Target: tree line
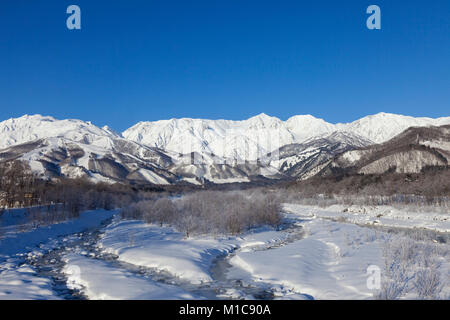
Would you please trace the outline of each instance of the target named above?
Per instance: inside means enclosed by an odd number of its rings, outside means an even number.
[[[20,161],[13,161],[11,162],[0,163],[0,210],[15,208],[36,207],[45,208],[48,213],[56,211],[62,215],[77,216],[82,210],[104,209],[108,210],[120,207],[146,197],[150,194],[163,191],[158,189],[154,190],[143,190],[134,188],[128,185],[117,183],[118,184],[94,183],[86,178],[70,179],[62,177],[50,180],[43,179],[34,174],[27,163]]]

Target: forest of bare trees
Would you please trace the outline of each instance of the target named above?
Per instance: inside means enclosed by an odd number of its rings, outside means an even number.
[[[33,204],[35,195],[36,185],[36,180],[29,167],[27,167],[23,162],[17,161],[0,164],[0,206],[10,208],[20,206],[29,206]]]
[[[432,167],[425,168],[419,173],[403,174],[392,171],[387,173],[379,174],[346,174],[330,177],[314,177],[307,180],[286,183],[279,188],[280,192],[284,192],[287,196],[298,199],[302,198],[304,199],[315,198],[319,195],[325,198],[353,199],[355,198],[366,199],[366,204],[380,205],[384,205],[396,203],[407,204],[416,204],[437,206],[448,205],[450,202],[450,167]]]
[[[199,191],[175,198],[165,197],[133,203],[122,210],[122,217],[128,219],[141,219],[149,223],[172,226],[184,233],[186,237],[195,234],[238,234],[249,229],[265,225],[276,227],[282,223],[281,206],[281,201],[276,195],[254,190],[245,192],[227,191]]]
[[[93,183],[85,179],[71,179],[45,180],[38,178],[24,162],[16,161],[0,164],[0,215],[7,209],[20,208],[25,208],[30,224],[52,223],[77,217],[82,210],[103,209],[109,210],[120,207],[144,197],[145,191],[140,192],[122,184],[115,184]]]

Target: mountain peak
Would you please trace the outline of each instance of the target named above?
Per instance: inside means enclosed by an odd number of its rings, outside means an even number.
[[[277,129],[283,127],[284,125],[283,121],[276,117],[269,116],[264,113],[262,113],[258,115],[250,118],[243,123],[246,123],[250,128],[259,129],[257,130],[270,128],[273,129]]]
[[[257,115],[249,118],[247,121],[259,120],[262,121],[274,121],[272,120],[278,121],[282,121],[279,118],[267,115],[266,113],[261,113]]]
[[[412,118],[407,116],[392,113],[380,112],[378,113],[364,117],[361,119],[368,118],[380,119],[393,118]]]
[[[291,117],[286,121],[287,123],[304,122],[312,122],[310,121],[321,122],[326,123],[326,121],[320,118],[317,118],[310,114],[306,114],[302,115],[295,115]]]
[[[272,117],[263,112],[255,116],[251,117],[252,118],[272,118]]]
[[[44,116],[40,114],[36,114],[28,115],[30,114],[26,114],[22,116],[17,118],[11,118],[8,120],[17,121],[56,121],[56,119],[50,116]]]

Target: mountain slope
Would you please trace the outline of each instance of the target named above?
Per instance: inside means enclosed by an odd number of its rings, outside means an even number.
[[[187,118],[156,121],[157,122],[140,122],[122,133],[125,138],[150,146],[160,148],[164,150],[186,154],[193,152],[213,154],[221,157],[248,160],[255,160],[260,156],[281,146],[295,141],[293,134],[285,127],[283,122],[277,118],[262,114],[255,117],[242,121],[191,119]]]
[[[116,182],[127,180],[147,183],[164,184],[172,183],[178,179],[174,174],[165,169],[173,164],[171,158],[159,150],[141,145],[133,141],[126,140],[107,127],[99,128],[91,123],[78,120],[57,120],[51,117],[46,117],[38,115],[28,116],[29,115],[14,119],[10,119],[0,123],[0,144],[3,148],[0,152],[0,161],[25,160],[34,171],[44,177],[53,177],[64,176],[72,178],[87,176],[94,181]]]
[[[160,149],[143,145],[134,141],[123,138],[108,128],[99,128],[90,123],[77,120],[57,120],[51,117],[37,115],[11,119],[0,123],[0,135],[3,149],[0,149],[0,161],[25,160],[34,171],[43,177],[52,178],[63,176],[72,178],[87,177],[94,181],[112,182],[125,181],[136,183],[171,184],[184,182],[198,184],[208,181],[215,183],[246,182],[273,174],[256,163],[249,163],[235,164],[233,160],[221,158],[205,151],[196,156],[196,161],[191,161],[191,155],[180,152],[167,152]],[[237,144],[233,152],[237,160],[241,152],[245,159],[245,154],[251,141],[243,141],[241,145]],[[249,124],[257,127],[262,125],[257,120]],[[227,147],[231,147],[230,142]]]
[[[415,118],[415,117],[392,114],[384,112],[368,116],[347,124],[336,124],[340,131],[341,130],[347,131],[361,136],[376,143],[381,143],[385,142],[401,133],[409,127],[416,127],[439,126],[450,124],[450,117],[437,118],[437,119],[422,117]]]
[[[108,147],[110,140],[105,138],[115,139],[121,136],[107,127],[99,128],[91,123],[73,119],[62,120],[58,120],[52,117],[37,115],[26,115],[19,118],[10,119],[0,122],[0,149],[15,145],[33,141],[39,139],[55,137],[63,137],[70,140],[83,142],[89,144],[93,144],[104,147]]]
[[[177,177],[165,169],[172,164],[171,158],[158,150],[139,145],[119,138],[110,140],[107,148],[93,144],[89,144],[60,137],[51,137],[13,146],[0,150],[0,161],[22,160],[27,162],[35,172],[44,177],[55,177],[64,176],[72,178],[88,177],[94,181],[115,182],[127,180],[138,182],[158,184],[168,184],[176,181]]]
[[[406,173],[418,173],[429,167],[447,167],[450,163],[450,125],[435,127],[411,127],[387,142],[370,146],[365,148],[344,152],[328,163],[326,167],[319,173],[323,176],[344,173],[351,174],[382,174],[387,172]]]
[[[363,138],[347,132],[332,132],[334,133],[324,135],[310,139],[300,144],[292,144],[281,147],[277,152],[276,159],[271,161],[270,164],[289,176],[305,179],[314,174],[320,166],[341,153],[350,150],[367,146],[372,144],[372,142]]]

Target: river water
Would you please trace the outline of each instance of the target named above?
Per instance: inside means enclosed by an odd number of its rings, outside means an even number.
[[[58,247],[41,255],[34,255],[27,258],[27,263],[33,266],[36,270],[38,275],[52,280],[52,289],[61,299],[72,300],[80,300],[87,299],[82,289],[72,289],[67,286],[67,278],[63,271],[65,264],[63,256],[71,252],[77,252],[91,258],[105,261],[112,267],[127,271],[156,282],[178,286],[195,296],[208,299],[229,299],[234,297],[229,292],[241,292],[239,298],[244,298],[269,300],[275,298],[270,284],[260,283],[244,283],[238,279],[229,279],[226,274],[231,266],[229,261],[240,249],[236,249],[229,254],[217,257],[211,266],[210,271],[213,281],[199,285],[190,283],[161,270],[143,267],[119,261],[117,256],[102,251],[97,245],[102,235],[102,229],[112,221],[110,219],[97,228],[58,239]],[[254,250],[270,250],[302,239],[304,234],[301,224],[288,221],[278,231],[287,233],[286,237],[281,241],[254,248]]]

